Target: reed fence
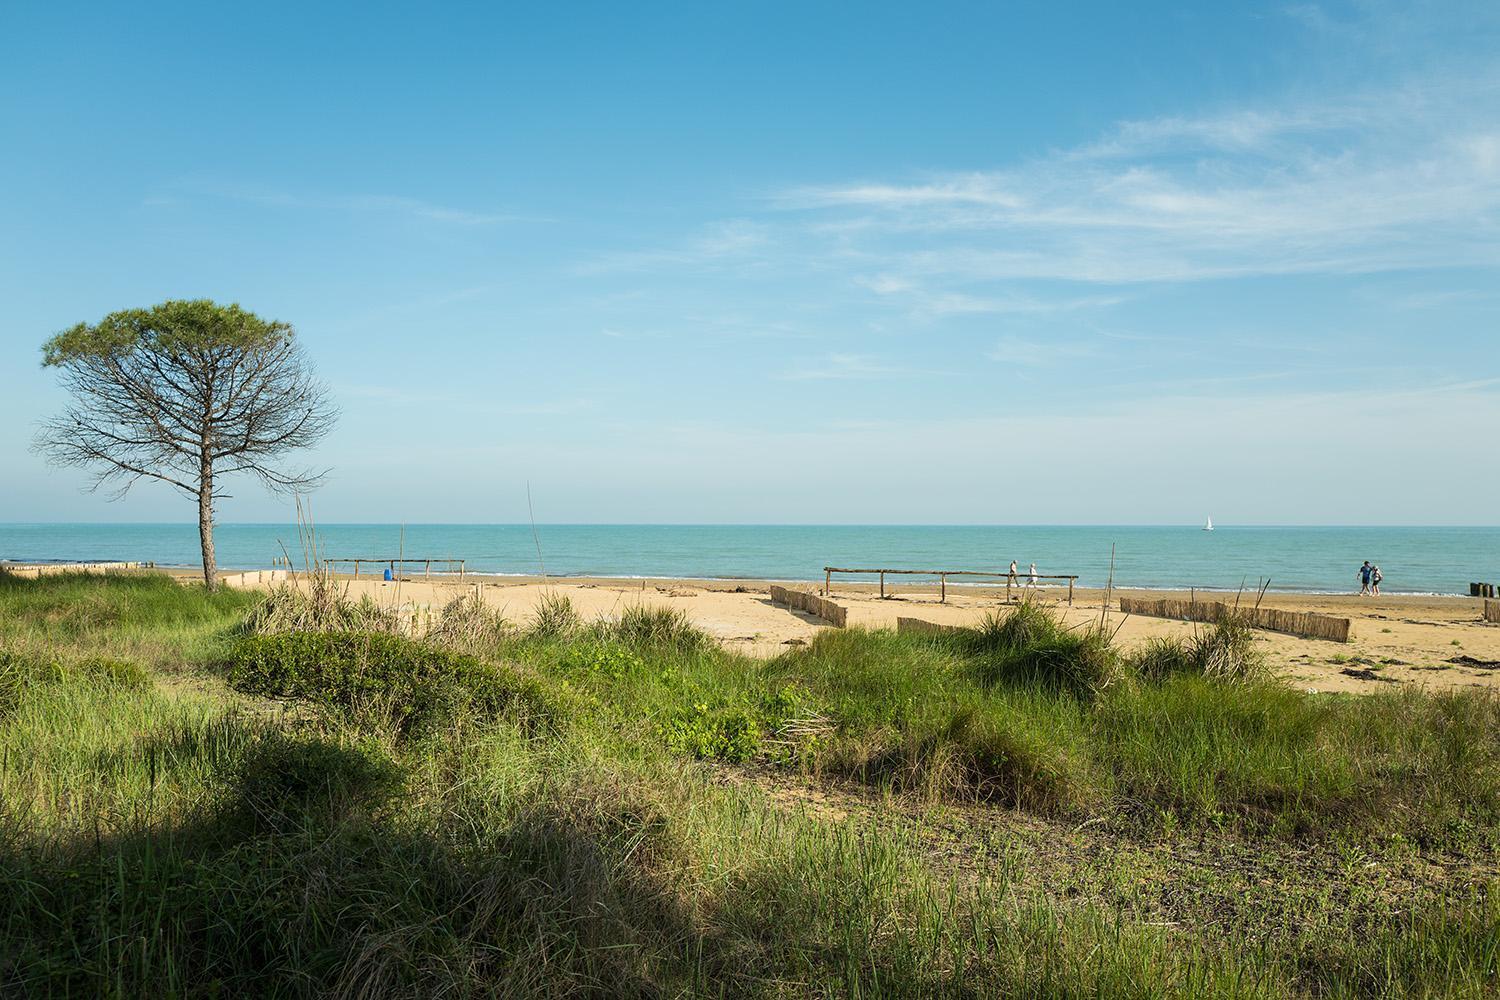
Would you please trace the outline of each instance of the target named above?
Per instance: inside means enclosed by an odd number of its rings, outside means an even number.
[[[847,627],[847,609],[831,601],[812,593],[792,590],[773,584],[770,588],[770,596],[772,603],[803,611],[840,628]]]
[[[969,630],[962,626],[930,622],[925,620],[906,617],[897,617],[897,633],[907,633],[941,635],[965,632]]]
[[[1351,620],[1314,613],[1261,608],[1246,608],[1220,602],[1185,601],[1165,599],[1151,600],[1122,597],[1119,605],[1122,613],[1153,617],[1214,623],[1226,617],[1239,617],[1252,627],[1304,637],[1348,643],[1351,633]]]
[[[1500,600],[1485,600],[1484,605],[1483,616],[1485,621],[1493,623],[1500,624]]]

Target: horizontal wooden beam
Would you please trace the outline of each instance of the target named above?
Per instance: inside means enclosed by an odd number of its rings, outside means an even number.
[[[1003,579],[1011,577],[1030,579],[1032,575],[1028,570],[1019,569],[1013,574],[1008,571],[989,572],[985,571],[945,570],[921,570],[878,568],[873,569],[825,567],[825,573],[858,574],[889,574],[943,576],[974,576]],[[1036,574],[1036,579],[1068,580],[1079,580],[1079,575]]]

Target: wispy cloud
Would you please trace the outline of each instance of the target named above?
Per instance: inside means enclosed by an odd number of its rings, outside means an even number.
[[[817,365],[792,369],[777,375],[779,379],[794,381],[817,380],[858,380],[887,378],[915,373],[908,369],[888,364],[864,355],[834,353],[826,356]]]
[[[665,266],[684,268],[730,263],[743,264],[771,245],[772,228],[765,223],[743,219],[732,219],[713,224],[698,234],[671,247],[625,251],[601,255],[585,263],[580,270],[586,273],[656,269]]]
[[[837,226],[840,240],[870,266],[872,290],[886,294],[938,280],[971,282],[1040,279],[1120,283],[1299,273],[1356,273],[1398,269],[1500,266],[1500,74],[1484,78],[1391,88],[1388,92],[1309,103],[1124,123],[1097,141],[1008,168],[898,182],[864,182],[794,189],[776,199],[780,208],[801,213],[809,234]]]
[[[1096,352],[1088,345],[1059,341],[1047,341],[1004,335],[987,353],[987,357],[994,362],[1029,367],[1043,367],[1092,355]]]

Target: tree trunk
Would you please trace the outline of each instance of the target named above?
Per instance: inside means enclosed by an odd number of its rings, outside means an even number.
[[[206,463],[200,478],[199,497],[199,526],[205,586],[210,591],[216,590],[218,580],[213,537],[213,521],[212,468]]]

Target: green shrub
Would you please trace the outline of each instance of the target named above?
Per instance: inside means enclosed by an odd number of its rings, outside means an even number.
[[[701,759],[711,759],[734,763],[748,761],[760,752],[764,731],[754,714],[742,707],[711,707],[705,703],[699,703],[690,709],[681,711],[658,725],[658,733],[669,750]]]
[[[640,655],[629,648],[619,644],[610,642],[588,641],[572,645],[563,656],[561,663],[567,670],[617,680],[644,672],[647,665]]]
[[[974,677],[987,686],[1001,683],[1050,684],[1082,696],[1093,696],[1111,684],[1120,673],[1120,658],[1103,627],[1091,623],[1080,627],[1068,627],[1054,610],[1029,599],[1004,616],[990,614],[968,635],[960,634],[958,642],[971,659]]]
[[[536,681],[478,658],[382,633],[334,632],[296,632],[242,637],[233,649],[229,682],[240,691],[274,697],[304,699],[344,709],[379,712],[403,729],[466,711],[487,719],[505,711],[516,711],[525,717],[546,717],[551,714],[549,701]]]

